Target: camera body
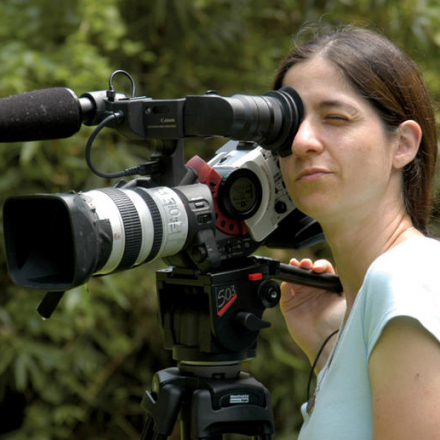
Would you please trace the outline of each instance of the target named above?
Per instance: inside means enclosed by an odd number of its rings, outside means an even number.
[[[274,231],[282,220],[296,208],[287,193],[279,166],[278,157],[268,150],[254,144],[234,141],[230,141],[217,151],[215,157],[207,163],[218,174],[219,178],[209,177],[209,183],[216,181],[214,194],[218,195],[214,199],[217,203],[219,215],[217,221],[217,228],[227,233],[234,229],[228,221],[239,222],[244,221],[252,239],[257,242],[262,242],[270,233]],[[198,170],[199,180],[208,184],[208,180],[202,170],[197,167],[194,158],[187,163]]]
[[[290,145],[303,118],[304,108],[300,97],[294,89],[287,87],[258,96],[238,95],[223,97],[213,92],[176,99],[156,99],[132,96],[128,98],[113,89],[113,78],[116,73],[123,73],[131,79],[134,93],[134,81],[126,71],[116,71],[110,78],[110,89],[106,91],[86,92],[79,98],[69,89],[58,88],[25,93],[0,100],[0,110],[5,128],[2,141],[38,139],[69,136],[79,129],[80,124],[97,125],[86,146],[86,160],[91,170],[102,177],[113,178],[139,174],[147,176],[117,183],[114,188],[103,188],[79,193],[22,195],[8,198],[4,206],[5,243],[10,274],[15,283],[29,288],[51,291],[64,291],[85,283],[93,275],[105,275],[161,258],[173,266],[189,268],[203,272],[227,267],[250,255],[259,247],[265,244],[284,220],[296,212],[286,229],[300,232],[288,233],[287,246],[294,247],[308,239],[322,238],[313,221],[297,211],[286,192],[278,165],[278,156],[290,155]],[[102,173],[94,167],[91,158],[91,147],[97,135],[105,127],[114,128],[132,140],[155,139],[157,146],[149,162],[118,173]],[[232,139],[207,163],[197,156],[184,164],[183,137],[223,136]],[[43,104],[48,110],[41,122],[38,107]],[[31,211],[34,217],[31,223],[26,220]]]
[[[149,178],[140,178],[118,183],[114,188],[102,188],[80,193],[22,195],[10,197],[4,205],[5,238],[10,274],[15,283],[26,287],[50,291],[67,290],[84,283],[93,275],[105,275],[163,258],[170,265],[195,269],[206,272],[247,257],[266,242],[282,221],[296,210],[284,187],[276,156],[269,151],[253,144],[228,141],[208,164],[196,155],[186,163],[194,171],[194,181],[190,184],[175,187],[155,186]],[[28,212],[33,212],[33,221],[28,223]],[[289,243],[294,248],[298,243],[294,237]],[[307,218],[310,227],[316,227],[315,222]],[[295,232],[295,223],[288,226]]]

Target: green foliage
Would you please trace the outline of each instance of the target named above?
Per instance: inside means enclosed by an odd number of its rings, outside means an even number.
[[[235,93],[260,94],[270,89],[272,77],[277,65],[292,43],[292,38],[304,24],[332,25],[346,23],[372,26],[383,31],[406,50],[420,64],[435,98],[440,98],[440,4],[436,0],[254,0],[4,0],[0,4],[0,97],[53,86],[68,86],[78,94],[86,91],[106,89],[111,71],[122,68],[128,70],[136,80],[139,94],[162,98],[173,98],[215,90],[226,96]],[[53,318],[43,322],[34,311],[42,295],[14,286],[7,275],[5,252],[2,245],[0,252],[0,401],[0,434],[17,419],[15,431],[3,433],[2,439],[31,440],[89,438],[98,439],[139,438],[144,416],[139,404],[145,389],[149,387],[153,372],[173,364],[169,353],[165,352],[156,318],[156,301],[154,291],[154,271],[160,263],[91,281],[89,285],[67,292]],[[87,171],[83,156],[85,143],[92,130],[84,128],[70,139],[18,144],[3,144],[0,148],[0,205],[12,193],[59,192],[90,189],[109,185]],[[272,391],[278,438],[294,438],[301,421],[299,406],[305,397],[308,365],[285,331],[279,311],[275,309],[266,314],[275,326],[261,333],[258,357],[244,365]],[[147,146],[129,144],[114,133],[104,131],[97,144],[94,160],[100,169],[112,171],[136,164],[150,156]],[[206,159],[211,158],[219,142],[193,140],[186,142],[188,159],[195,151]],[[118,77],[115,87],[127,94],[131,91],[127,81]]]

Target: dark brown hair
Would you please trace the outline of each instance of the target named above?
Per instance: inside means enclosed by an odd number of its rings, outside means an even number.
[[[435,173],[437,152],[437,137],[433,105],[429,94],[416,65],[408,56],[385,37],[368,29],[348,27],[344,27],[331,32],[317,35],[310,40],[295,47],[280,64],[274,79],[274,89],[280,88],[287,72],[293,65],[310,59],[318,55],[333,63],[342,73],[356,91],[373,105],[387,129],[392,132],[405,120],[415,120],[421,126],[423,134],[420,147],[414,160],[403,169],[404,203],[415,227],[426,233],[431,209],[431,191]]]

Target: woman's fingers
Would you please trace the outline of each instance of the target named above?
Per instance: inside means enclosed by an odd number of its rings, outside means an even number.
[[[321,259],[314,262],[313,271],[319,273],[327,273],[334,274],[335,270],[333,266],[328,260]]]
[[[333,266],[328,260],[322,259],[317,260],[314,262],[308,258],[303,259],[299,261],[293,257],[290,261],[291,265],[304,269],[311,270],[318,273],[323,273],[327,272],[333,274],[335,273]]]

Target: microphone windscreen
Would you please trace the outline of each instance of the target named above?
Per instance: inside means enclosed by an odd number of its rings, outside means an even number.
[[[74,92],[66,88],[49,88],[10,96],[0,99],[0,142],[16,142],[53,139],[66,138],[79,131],[82,120],[82,114],[79,101]]]

